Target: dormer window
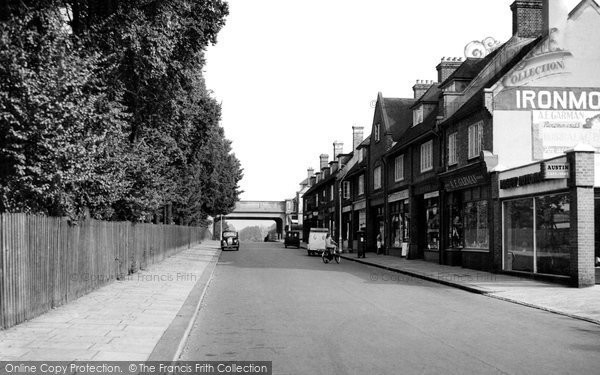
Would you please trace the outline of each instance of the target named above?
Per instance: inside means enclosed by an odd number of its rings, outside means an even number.
[[[376,124],[374,129],[375,137],[375,141],[378,142],[380,141],[380,123]]]
[[[363,149],[362,148],[358,150],[358,163],[361,163],[363,161],[364,157]]]
[[[418,108],[417,108],[413,110],[413,126],[417,125],[423,122],[423,105],[419,105]]]

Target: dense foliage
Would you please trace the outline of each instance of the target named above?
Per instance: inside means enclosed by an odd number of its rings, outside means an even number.
[[[98,219],[144,221],[155,219],[182,224],[204,224],[207,216],[230,212],[239,196],[238,183],[242,176],[241,167],[220,125],[220,107],[205,86],[201,71],[204,65],[204,49],[214,43],[228,13],[227,4],[220,0],[66,0],[26,0],[15,2],[0,0],[0,135],[0,212],[27,212],[78,217],[89,215]]]

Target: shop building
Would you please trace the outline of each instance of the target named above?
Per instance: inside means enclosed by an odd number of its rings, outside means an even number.
[[[367,203],[370,221],[367,226],[367,247],[375,250],[379,249],[379,253],[387,253],[390,246],[387,219],[388,215],[387,192],[389,174],[388,169],[388,163],[386,155],[393,146],[394,140],[407,130],[410,119],[410,108],[415,100],[411,98],[384,98],[380,92],[377,97],[374,112],[369,149],[368,169],[369,173],[369,184],[367,192],[368,196]]]

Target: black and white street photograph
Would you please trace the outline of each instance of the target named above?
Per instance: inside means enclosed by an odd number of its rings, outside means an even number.
[[[270,375],[437,374],[600,374],[600,0],[371,0],[0,0],[0,375],[143,375],[266,374]]]

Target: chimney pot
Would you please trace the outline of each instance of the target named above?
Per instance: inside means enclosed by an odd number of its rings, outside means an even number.
[[[320,157],[320,168],[321,170],[324,168],[328,167],[328,164],[329,158],[328,154],[321,154]]]

